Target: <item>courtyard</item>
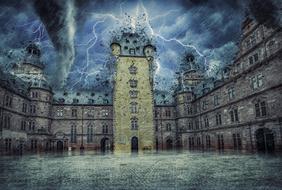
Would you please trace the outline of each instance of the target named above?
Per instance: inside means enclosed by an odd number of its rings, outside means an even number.
[[[0,156],[0,189],[88,189],[281,189],[282,185],[282,155],[252,154],[226,153],[210,152],[164,152],[156,154],[136,155],[123,155],[103,154],[88,151],[86,152],[73,152],[53,153],[33,154],[21,156]]]

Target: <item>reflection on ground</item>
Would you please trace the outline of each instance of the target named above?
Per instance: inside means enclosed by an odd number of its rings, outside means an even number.
[[[281,189],[282,185],[282,155],[277,155],[238,154],[232,153],[227,153],[221,154],[214,152],[164,152],[156,154],[136,155],[126,155],[100,154],[93,152],[67,152],[63,153],[43,154],[18,156],[0,156],[0,189],[107,189],[208,189]]]

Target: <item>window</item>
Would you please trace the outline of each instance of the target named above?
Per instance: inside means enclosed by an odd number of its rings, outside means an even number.
[[[231,123],[235,122],[239,122],[238,109],[236,108],[232,110],[228,113],[230,113]]]
[[[35,131],[35,121],[29,121],[29,129],[27,130],[31,131]]]
[[[26,121],[22,120],[21,123],[21,130],[25,131],[26,129]]]
[[[137,80],[131,79],[129,81],[131,89],[132,88],[136,88],[137,86]]]
[[[221,113],[217,113],[216,116],[216,125],[222,125]]]
[[[36,114],[36,106],[34,105],[30,105],[30,113],[34,114],[35,112]]]
[[[77,109],[72,109],[72,115],[71,113],[72,117],[77,117]]]
[[[134,118],[131,118],[131,130],[138,130],[138,120],[135,116]]]
[[[71,128],[71,143],[76,143],[77,139],[77,135],[75,134],[77,134],[77,130],[75,125],[72,125]]]
[[[171,131],[171,125],[172,124],[168,123],[166,125],[166,131]]]
[[[219,104],[219,96],[218,95],[214,95],[214,99],[213,97],[214,101],[214,106],[218,106]]]
[[[192,113],[192,107],[188,105],[187,106],[187,111],[188,115],[191,115]]]
[[[231,100],[235,98],[235,91],[234,87],[232,87],[228,89],[228,96],[229,100]]]
[[[259,101],[255,103],[255,109],[256,117],[262,117],[266,116],[267,112],[266,106],[266,102],[264,101]]]
[[[259,74],[251,78],[251,86],[253,90],[254,88],[254,90],[259,88],[262,87],[263,83],[263,75],[261,74]]]
[[[4,126],[3,127],[7,129],[10,129],[11,125],[11,120],[10,116],[6,116],[8,115],[4,116]]]
[[[87,128],[87,143],[89,143],[93,142],[93,126],[91,125],[90,124]]]
[[[93,117],[92,118],[95,116],[95,112],[94,109],[91,109],[87,110],[87,117],[91,117],[89,118]]]
[[[218,137],[218,148],[219,150],[223,150],[224,148],[224,141],[223,134],[220,134],[216,137]]]
[[[206,148],[209,149],[211,148],[211,140],[209,135],[206,135]]]
[[[195,123],[195,127],[197,131],[199,128],[199,120],[196,120]]]
[[[104,124],[102,127],[102,133],[104,134],[108,134],[108,125]]]
[[[155,131],[158,131],[158,122],[156,122],[155,127]]]
[[[197,147],[201,147],[201,138],[199,137],[197,137]]]
[[[207,100],[203,100],[202,103],[202,109],[205,110],[207,109],[208,104]]]
[[[24,103],[22,105],[22,112],[26,113],[27,111],[27,105],[28,104]]]
[[[193,123],[191,122],[188,123],[188,128],[189,130],[193,130]]]
[[[58,109],[57,111],[57,115],[58,117],[62,117],[63,115],[63,109]]]
[[[170,117],[171,115],[171,111],[170,110],[166,110],[165,115],[166,113],[166,117]]]
[[[256,38],[255,34],[251,34],[253,35],[250,35],[250,37],[246,39],[245,45],[247,49],[251,48],[252,47],[256,44]]]
[[[137,90],[131,90],[129,91],[130,97],[131,98],[137,98],[138,92]]]
[[[131,55],[135,55],[135,49],[134,48],[130,48],[129,51],[130,56]]]
[[[131,113],[137,113],[138,112],[137,103],[138,102],[132,102],[131,101],[130,106]]]
[[[189,149],[193,149],[194,147],[194,138],[193,137],[189,137]]]
[[[5,106],[10,107],[12,107],[12,97],[11,97],[7,95],[6,94],[5,101]]]
[[[249,56],[248,60],[249,58],[249,64],[251,65],[258,62],[259,60],[259,58],[258,53],[254,53],[256,54]]]
[[[37,140],[32,139],[31,142],[31,150],[36,150],[37,148]]]
[[[133,63],[129,68],[129,73],[132,74],[136,74],[137,72],[137,68],[136,65],[135,67]]]
[[[233,140],[234,150],[241,150],[242,146],[241,137],[239,133],[235,134],[233,134]]]
[[[7,151],[11,151],[12,147],[12,140],[10,138],[6,138],[5,141],[5,150]]]
[[[109,115],[108,110],[103,110],[102,109],[101,114],[103,117],[107,117]]]
[[[159,115],[159,113],[156,109],[155,111],[155,117],[158,117]]]
[[[204,121],[206,129],[207,128],[209,127],[209,121],[208,116],[205,116]]]
[[[73,101],[74,105],[75,104],[79,103],[79,99],[74,98]]]

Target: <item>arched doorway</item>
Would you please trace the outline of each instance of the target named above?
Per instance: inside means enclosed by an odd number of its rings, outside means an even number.
[[[107,152],[111,150],[110,140],[106,137],[102,139],[101,142],[101,151],[103,152]]]
[[[257,150],[260,152],[273,152],[275,148],[274,140],[274,136],[272,131],[270,129],[266,128],[262,128],[257,130],[255,136],[256,134]]]
[[[172,150],[173,146],[173,142],[170,138],[166,140],[166,150]]]
[[[57,150],[59,151],[63,151],[63,142],[61,141],[57,141]]]
[[[138,152],[138,138],[136,137],[132,137],[131,142],[131,151],[134,152]]]

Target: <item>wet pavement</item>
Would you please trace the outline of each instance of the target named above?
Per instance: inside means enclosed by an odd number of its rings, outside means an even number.
[[[172,152],[166,152],[158,154],[144,155],[126,155],[118,156],[110,154],[103,155],[92,152],[86,152],[82,154],[78,152],[68,152],[64,153],[53,153],[32,155],[16,156],[0,156],[0,190],[13,189],[34,189],[34,190],[47,189],[118,189],[214,189],[282,189],[282,155],[235,154],[231,153],[220,154],[215,152],[184,152],[180,153]]]

